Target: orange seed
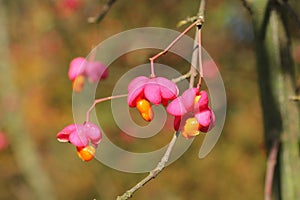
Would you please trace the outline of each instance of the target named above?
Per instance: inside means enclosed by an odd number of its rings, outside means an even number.
[[[200,125],[195,117],[191,118],[188,118],[186,121],[182,131],[182,135],[186,138],[188,139],[193,137],[199,134],[200,133],[199,129],[201,128],[201,125]]]
[[[78,75],[80,76],[77,76],[73,82],[73,91],[78,92],[80,92],[82,89],[84,85],[85,79],[86,78],[82,75]]]
[[[142,115],[143,119],[149,122],[150,121],[153,119],[153,113],[150,102],[145,99],[140,99],[139,101],[138,99],[136,106],[141,115]]]
[[[93,159],[95,154],[95,148],[91,146],[86,146],[88,147],[77,147],[77,153],[79,157],[80,158],[84,161],[89,161]]]

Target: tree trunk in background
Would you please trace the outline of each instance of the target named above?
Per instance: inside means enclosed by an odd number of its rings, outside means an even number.
[[[273,200],[299,200],[300,196],[300,166],[299,143],[300,133],[299,102],[290,101],[289,96],[295,95],[295,67],[293,63],[290,48],[290,38],[286,18],[288,14],[282,5],[282,2],[273,0],[254,0],[250,1],[244,0],[246,6],[250,12],[254,24],[257,66],[262,107],[264,121],[265,141],[268,154],[273,143],[279,140],[280,144],[275,171],[273,185]]]
[[[33,197],[34,199],[45,200],[51,200],[55,199],[55,195],[52,190],[52,186],[48,177],[41,166],[40,158],[32,140],[24,127],[23,115],[19,107],[19,100],[22,98],[18,96],[17,86],[16,88],[12,74],[13,67],[10,61],[9,48],[9,40],[7,26],[8,28],[7,20],[8,16],[5,11],[3,0],[0,0],[0,77],[0,107],[2,119],[0,123],[0,128],[5,130],[8,134],[12,150],[17,164],[26,182],[32,191]],[[16,195],[21,199],[25,199],[29,197],[21,194]]]

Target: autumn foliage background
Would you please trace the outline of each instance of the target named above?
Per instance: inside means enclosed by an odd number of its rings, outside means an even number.
[[[6,18],[9,37],[9,49],[13,72],[13,78],[18,88],[20,98],[18,103],[23,114],[26,132],[33,141],[42,159],[41,165],[46,171],[54,187],[55,196],[59,199],[113,199],[140,180],[146,174],[132,174],[120,172],[110,168],[95,160],[88,163],[82,162],[76,155],[76,151],[73,146],[60,144],[56,139],[56,133],[65,126],[73,122],[72,113],[72,87],[67,75],[70,60],[78,56],[86,56],[97,44],[113,35],[126,30],[141,27],[162,27],[181,31],[185,28],[176,28],[177,22],[197,12],[198,2],[173,0],[155,1],[138,0],[118,1],[100,24],[88,24],[86,18],[97,15],[106,1],[86,0],[27,1],[17,0],[2,2],[7,14]],[[240,1],[208,0],[206,11],[206,21],[203,27],[203,45],[217,64],[222,75],[227,94],[227,115],[224,130],[216,146],[206,158],[199,160],[198,153],[202,139],[196,139],[185,154],[161,173],[159,177],[134,195],[134,199],[154,199],[174,200],[193,199],[226,200],[239,199],[250,200],[263,198],[265,163],[266,156],[264,147],[262,121],[252,40],[253,40],[252,26],[248,14]],[[9,144],[0,150],[0,199],[32,199],[31,190],[15,162],[14,151],[5,129],[0,126],[0,130]],[[172,132],[160,134],[148,140],[135,140],[127,136],[117,128],[110,113],[109,102],[97,106],[97,115],[101,118],[100,123],[110,139],[123,148],[137,152],[145,152],[156,149],[168,143]],[[148,62],[148,58],[157,51],[143,50],[123,55],[110,66],[109,78],[101,83],[103,88],[111,88],[97,92],[98,97],[109,96],[115,83],[121,75],[133,67]],[[189,65],[174,55],[170,54],[161,58],[160,62],[174,67],[183,73],[188,70]],[[300,33],[295,24],[290,23],[293,36],[293,49],[295,61],[300,65]],[[300,3],[293,1],[295,9],[300,13]],[[194,31],[188,34],[193,37]],[[2,117],[0,111],[0,122]]]

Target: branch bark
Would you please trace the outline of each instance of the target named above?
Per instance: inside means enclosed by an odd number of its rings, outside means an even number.
[[[93,17],[88,18],[88,22],[91,23],[100,23],[101,21],[106,15],[111,8],[112,6],[117,0],[108,0],[106,4],[104,5],[102,9],[98,15],[99,16]]]
[[[300,184],[300,168],[299,145],[300,131],[299,104],[289,99],[291,95],[295,95],[295,68],[292,58],[290,48],[290,35],[287,26],[287,10],[275,0],[252,0],[247,2],[247,6],[251,9],[253,22],[255,33],[255,46],[260,93],[264,122],[265,142],[268,154],[270,156],[272,144],[277,140],[280,141],[280,146],[277,159],[277,164],[274,171],[273,188],[273,199],[280,200],[296,200],[300,197],[300,192],[299,188]]]
[[[156,168],[149,172],[149,175],[143,179],[133,187],[122,195],[117,197],[117,200],[126,200],[132,197],[132,196],[135,192],[141,188],[146,184],[153,179],[164,169],[166,164],[168,161],[172,150],[178,137],[179,132],[176,132],[173,137],[164,155],[161,160],[156,167]]]

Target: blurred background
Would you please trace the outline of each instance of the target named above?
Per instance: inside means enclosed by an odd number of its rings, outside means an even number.
[[[8,52],[5,63],[9,63],[11,74],[10,78],[16,89],[18,98],[15,104],[21,117],[21,131],[12,134],[9,129],[0,122],[0,199],[34,199],[33,191],[23,173],[21,162],[31,159],[31,153],[21,158],[16,155],[20,148],[16,147],[13,137],[21,135],[31,141],[36,154],[39,158],[38,163],[48,179],[54,199],[70,199],[74,200],[91,199],[113,199],[134,185],[148,174],[134,174],[119,172],[104,165],[96,160],[86,163],[80,160],[73,145],[59,143],[56,139],[57,132],[67,125],[73,123],[72,108],[72,86],[67,76],[69,63],[74,57],[81,56],[85,57],[97,44],[113,35],[126,30],[141,27],[162,27],[182,31],[184,27],[176,28],[176,24],[181,20],[198,12],[199,1],[163,0],[117,1],[103,20],[98,24],[88,24],[87,19],[98,14],[107,1],[101,0],[63,0],[27,1],[23,0],[7,1],[1,0],[1,32],[7,35],[6,46],[0,45],[1,52]],[[253,47],[253,36],[251,23],[248,13],[240,0],[227,1],[221,0],[207,2],[206,21],[203,27],[203,46],[218,65],[227,92],[227,116],[223,132],[217,144],[211,153],[203,159],[198,159],[198,153],[202,140],[197,138],[183,156],[163,171],[158,177],[136,193],[132,199],[149,199],[180,200],[191,199],[228,200],[239,199],[250,200],[263,198],[266,157],[263,138],[262,116],[259,97]],[[118,129],[113,121],[108,102],[97,106],[97,114],[104,129],[109,133],[108,137],[116,144],[125,149],[139,152],[141,147],[144,151],[154,150],[166,144],[170,139],[170,135],[165,137],[156,136],[148,141],[141,142],[128,137]],[[124,73],[133,67],[147,62],[153,51],[140,51],[123,55],[111,65],[109,78],[102,82],[104,88],[109,88],[96,96],[102,97],[110,95],[116,81]],[[171,54],[162,58],[158,62],[173,66],[184,74],[189,68],[188,64]],[[295,24],[291,23],[290,27],[293,39],[292,46],[296,63],[300,65],[300,33]],[[296,11],[300,13],[299,2],[291,1]],[[0,111],[0,120],[4,121],[6,114]],[[187,34],[193,37],[194,31]]]

